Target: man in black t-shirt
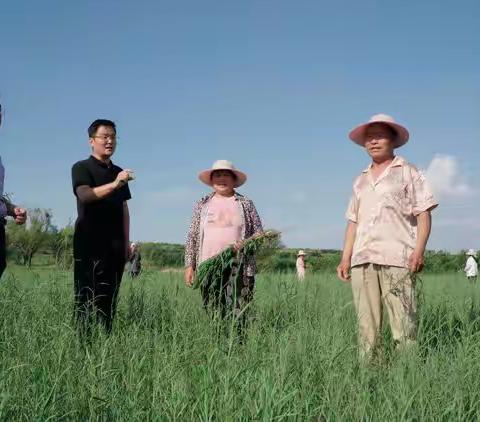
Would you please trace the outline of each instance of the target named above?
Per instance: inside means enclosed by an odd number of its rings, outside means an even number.
[[[94,315],[103,324],[107,332],[111,331],[116,308],[117,299],[124,268],[129,252],[129,214],[127,202],[131,197],[127,182],[133,178],[133,172],[122,169],[112,163],[111,159],[116,147],[116,127],[113,121],[106,120],[96,120],[90,126],[88,130],[90,144],[92,151],[90,158],[75,163],[72,168],[72,178],[73,190],[77,200],[78,217],[75,224],[74,245],[74,275],[75,315],[82,329],[88,328]]]

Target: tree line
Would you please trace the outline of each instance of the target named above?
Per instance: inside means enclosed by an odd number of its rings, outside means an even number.
[[[52,211],[45,209],[36,208],[28,210],[28,219],[25,225],[16,225],[13,221],[9,220],[6,227],[7,247],[7,258],[20,265],[32,267],[33,258],[41,253],[48,256],[48,263],[56,266],[62,269],[70,269],[73,264],[73,239],[74,229],[71,224],[59,229],[52,224]]]
[[[8,258],[18,264],[31,267],[35,256],[43,255],[43,264],[52,265],[65,270],[71,269],[73,264],[73,239],[74,227],[70,224],[62,228],[58,228],[52,224],[52,211],[45,209],[36,208],[29,210],[28,223],[20,227],[12,221],[8,221],[6,229],[7,237]],[[154,242],[140,242],[140,249],[144,266],[151,268],[164,269],[176,269],[183,268],[184,256],[184,246],[180,244],[174,244]],[[297,249],[287,248],[279,242],[260,254],[257,259],[258,268],[260,272],[288,272],[295,271]],[[464,267],[466,258],[464,250],[458,253],[451,253],[444,251],[427,251],[425,259],[425,271],[434,273],[453,272],[461,271]],[[338,264],[341,252],[337,250],[305,249],[307,255],[306,259],[307,271],[314,272],[333,272]]]

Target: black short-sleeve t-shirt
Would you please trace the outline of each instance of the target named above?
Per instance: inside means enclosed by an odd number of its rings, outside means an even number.
[[[103,248],[106,242],[124,239],[123,214],[124,214],[123,205],[125,201],[131,199],[130,191],[127,183],[108,197],[94,202],[86,203],[81,202],[76,194],[76,190],[79,186],[86,185],[93,188],[113,182],[122,169],[111,162],[107,164],[99,160],[92,156],[90,158],[75,163],[72,168],[72,179],[73,191],[77,199],[77,205],[78,217],[75,226],[75,234],[80,243],[86,246],[94,247],[102,245]]]

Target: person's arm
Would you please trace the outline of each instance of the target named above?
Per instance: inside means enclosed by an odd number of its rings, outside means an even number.
[[[409,270],[414,273],[422,270],[424,263],[424,255],[427,243],[430,235],[431,229],[431,213],[429,209],[417,215],[417,240],[415,248],[409,258]]]
[[[15,217],[15,211],[14,211],[17,206],[12,203],[6,198],[4,198],[3,201],[6,207],[7,211],[7,215],[11,217]]]
[[[349,201],[348,207],[345,215],[348,222],[345,233],[343,250],[341,260],[337,268],[337,276],[343,281],[348,282],[350,279],[350,271],[354,245],[356,237],[359,206],[359,202],[356,190],[357,179],[354,183],[352,195]]]
[[[263,225],[261,219],[255,206],[253,202],[251,202],[251,217],[253,229],[253,235],[259,233],[263,232]]]
[[[81,202],[86,203],[93,202],[104,199],[112,194],[117,190],[121,189],[125,186],[125,190],[128,190],[127,182],[131,179],[129,170],[125,170],[119,171],[116,178],[113,182],[97,187],[92,187],[94,184],[93,178],[88,168],[84,162],[78,162],[73,165],[71,174],[72,178],[73,192]],[[124,198],[129,200],[129,197]]]
[[[127,184],[130,179],[130,174],[125,169],[118,174],[116,179],[112,182],[101,186],[95,187],[91,187],[87,185],[81,185],[76,188],[76,192],[77,196],[82,202],[87,203],[94,202],[105,198],[111,195],[115,191],[120,189]]]
[[[128,205],[126,201],[124,201],[123,206],[123,224],[125,243],[125,259],[128,260],[130,256],[130,239],[129,235],[130,229],[130,218]]]
[[[424,174],[415,167],[411,165],[410,170],[410,174],[412,178],[412,190],[411,195],[413,216],[417,218],[417,239],[415,247],[409,258],[408,263],[409,270],[414,273],[422,270],[424,265],[424,255],[431,230],[432,219],[431,216],[431,211],[437,207],[438,203],[435,199],[431,188]]]
[[[20,225],[25,223],[27,218],[27,211],[23,208],[17,206],[10,202],[8,198],[4,197],[3,196],[3,201],[6,207],[7,211],[7,215],[14,218],[15,223]]]
[[[254,201],[249,200],[246,207],[246,211],[247,215],[245,217],[248,222],[251,222],[246,227],[250,227],[245,234],[245,239],[240,240],[236,242],[233,246],[234,250],[236,251],[240,250],[243,246],[245,241],[249,238],[256,235],[260,235],[263,231],[263,225],[261,219],[257,210],[253,202]]]
[[[344,245],[342,255],[341,261],[337,268],[337,276],[343,281],[350,281],[350,271],[352,254],[356,236],[357,224],[349,219],[345,233]]]
[[[191,223],[189,227],[185,247],[185,268],[184,279],[187,286],[191,286],[193,282],[196,267],[196,263],[200,230],[201,207],[201,203],[197,203],[194,207],[193,212]]]

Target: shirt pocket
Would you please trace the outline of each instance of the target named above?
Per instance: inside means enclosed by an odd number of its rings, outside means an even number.
[[[411,184],[404,182],[400,181],[400,182],[390,185],[384,196],[384,207],[388,208],[398,213],[405,215],[411,215],[413,211],[413,204],[412,200],[413,190]]]

